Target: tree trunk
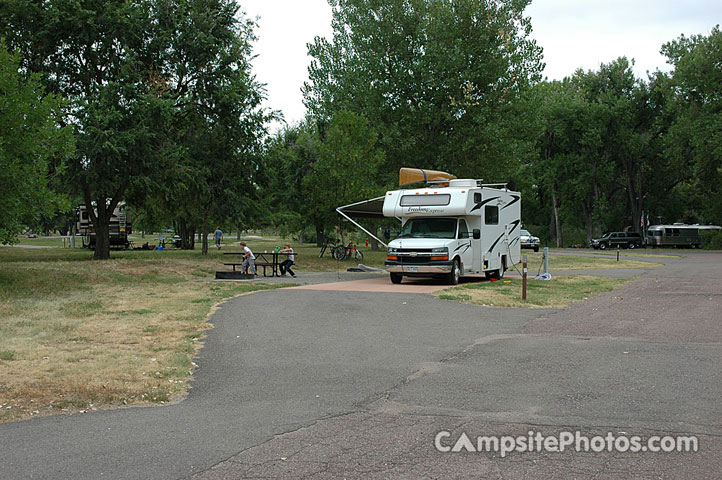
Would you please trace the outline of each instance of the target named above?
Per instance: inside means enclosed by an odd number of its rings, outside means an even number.
[[[194,240],[193,236],[193,232],[189,229],[187,221],[184,217],[179,217],[178,222],[180,230],[181,244],[181,249],[186,250],[192,249]]]
[[[303,232],[302,230],[299,234],[299,245],[303,245]]]
[[[189,229],[190,249],[194,251],[195,245],[195,226],[190,225]]]
[[[207,255],[208,253],[208,223],[207,218],[204,218],[203,224],[202,227],[202,255]]]
[[[105,199],[97,201],[97,217],[93,223],[93,228],[95,235],[95,248],[93,258],[96,260],[110,259],[110,250],[109,225],[112,212],[108,212]]]
[[[593,207],[588,207],[583,200],[581,203],[585,226],[587,243],[589,243],[593,237],[594,228],[593,221]]]
[[[320,247],[324,245],[325,244],[324,227],[323,225],[317,224],[315,226],[316,234],[316,238],[317,246]]]
[[[631,219],[633,231],[641,234],[641,208],[642,200],[640,192],[635,192],[633,182],[630,178],[628,185],[628,193],[629,203],[631,211]]]
[[[379,249],[379,242],[373,237],[372,237],[368,240],[370,240],[370,244],[372,252],[373,251],[378,251]],[[379,228],[377,225],[374,229],[375,237],[379,237]]]
[[[556,186],[552,183],[552,213],[554,225],[554,234],[557,248],[561,248],[563,244],[561,225],[558,209],[558,204],[556,190]]]
[[[346,244],[344,228],[343,224],[343,220],[341,217],[339,221],[339,225],[341,240],[341,244],[345,246]]]

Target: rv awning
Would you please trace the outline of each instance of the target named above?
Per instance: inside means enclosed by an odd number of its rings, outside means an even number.
[[[384,196],[375,198],[336,208],[338,212],[350,216],[362,218],[384,218],[383,213]]]
[[[383,196],[336,208],[337,213],[349,221],[386,247],[388,245],[376,236],[373,232],[369,231],[352,218],[384,218],[383,213],[383,208],[384,198]]]

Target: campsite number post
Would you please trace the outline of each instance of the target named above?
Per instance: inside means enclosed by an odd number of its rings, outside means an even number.
[[[523,258],[522,282],[522,300],[526,300],[527,288],[527,255],[524,255]]]

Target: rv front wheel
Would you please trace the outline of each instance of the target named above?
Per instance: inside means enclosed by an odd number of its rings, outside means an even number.
[[[456,285],[459,283],[460,275],[461,275],[459,262],[458,258],[453,261],[452,269],[448,276],[448,283],[452,285]]]
[[[392,283],[395,284],[400,284],[402,281],[403,277],[401,274],[395,273],[390,273],[390,278]]]

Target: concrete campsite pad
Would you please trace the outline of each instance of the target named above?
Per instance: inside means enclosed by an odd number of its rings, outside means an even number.
[[[388,275],[380,275],[374,278],[350,281],[346,281],[306,285],[288,288],[290,289],[328,291],[343,291],[366,292],[393,293],[431,293],[451,287],[438,280],[423,278],[416,279],[405,277],[402,284],[392,284]]]

